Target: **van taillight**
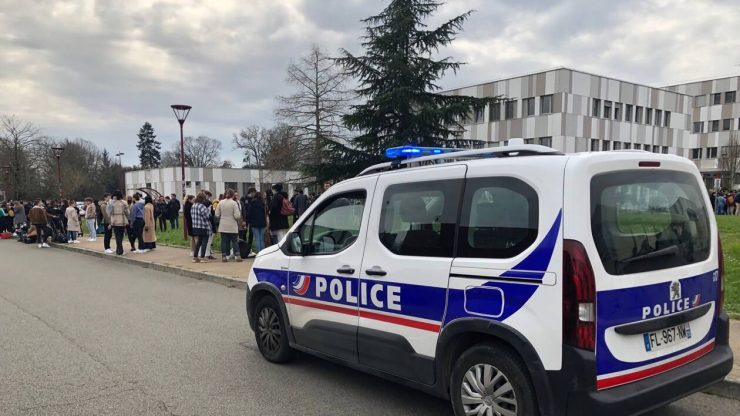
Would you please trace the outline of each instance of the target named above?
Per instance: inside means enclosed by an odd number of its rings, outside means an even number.
[[[717,313],[721,312],[724,304],[724,281],[725,277],[724,270],[724,259],[721,240],[718,233],[718,271],[718,298],[717,302],[718,304]]]
[[[579,242],[574,240],[564,240],[563,259],[563,331],[564,343],[587,350],[594,351],[595,347],[595,280],[593,270],[583,245]]]

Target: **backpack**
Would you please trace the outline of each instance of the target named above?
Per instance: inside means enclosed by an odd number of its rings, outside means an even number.
[[[288,198],[284,197],[283,196],[282,206],[280,212],[282,215],[286,215],[286,216],[295,214],[295,209],[292,205]]]

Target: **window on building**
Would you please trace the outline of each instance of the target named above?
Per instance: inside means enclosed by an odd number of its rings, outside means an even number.
[[[625,142],[623,147],[626,151],[627,150],[631,149],[632,144],[628,142]]]
[[[668,146],[662,146],[661,151],[664,154],[668,154],[669,148]]]
[[[717,158],[717,147],[708,147],[706,153],[706,158],[709,159]]]
[[[652,124],[652,108],[646,108],[645,117],[645,124],[649,124],[648,125]]]
[[[201,181],[196,181],[195,184],[196,188],[200,189],[199,188],[201,185]]]
[[[662,111],[656,109],[655,112],[655,125],[657,126],[661,126],[662,124]]]
[[[490,109],[490,113],[489,117],[490,121],[499,121],[501,118],[501,106],[500,102],[496,102],[491,105]]]
[[[633,106],[629,104],[626,104],[625,109],[625,121],[630,122],[632,121],[632,116]]]
[[[186,181],[186,187],[190,187],[191,185],[191,181]]]
[[[523,104],[524,117],[525,116],[531,116],[535,115],[535,103],[534,98],[526,98],[522,100]]]
[[[510,100],[505,102],[505,119],[513,119],[516,115],[516,107],[517,101],[515,100]]]
[[[548,137],[540,137],[539,140],[539,144],[543,146],[552,147],[552,137]]]
[[[475,114],[474,119],[476,124],[485,122],[484,121],[484,111],[483,109],[479,109],[475,111]]]
[[[660,146],[656,145],[653,145],[652,151],[654,152],[652,153],[660,153]]]
[[[693,125],[693,133],[702,133],[704,124],[703,122],[694,122]]]
[[[721,104],[721,93],[716,93],[712,94],[712,103],[715,105]]]
[[[732,122],[732,119],[724,119],[722,128],[725,132],[726,131],[731,129]]]
[[[591,139],[590,144],[590,150],[593,151],[598,151],[599,149],[599,140],[597,139]]]
[[[635,111],[635,116],[634,121],[637,123],[642,123],[643,115],[643,107],[639,106],[636,106]]]
[[[701,159],[702,153],[702,149],[700,148],[696,149],[691,149],[691,159]]]
[[[603,140],[602,143],[602,151],[606,151],[610,150],[610,148],[611,142],[608,140]]]
[[[618,141],[615,141],[613,144],[613,150],[621,150],[622,146],[622,143]]]
[[[668,127],[670,126],[670,122],[671,112],[669,111],[665,111],[664,117],[664,121],[663,125],[666,127]]]
[[[719,120],[712,120],[710,125],[711,127],[711,132],[718,132],[720,127],[720,123]]]
[[[385,190],[380,220],[379,236],[382,243],[389,251],[399,255],[435,257],[452,257],[461,188],[463,184],[461,180],[442,180],[392,185]]]
[[[596,98],[592,99],[592,116],[595,117],[600,117],[601,100],[599,99],[594,99]]]
[[[541,97],[540,114],[547,114],[552,113],[552,107],[553,95],[546,95]]]
[[[610,119],[611,117],[612,102],[610,101],[604,101],[604,118]]]
[[[736,91],[727,91],[725,94],[725,103],[734,103],[736,100]]]
[[[622,111],[622,103],[615,103],[614,108],[614,119],[617,120],[621,121]]]
[[[147,188],[152,188],[152,184],[150,183],[146,183],[145,186]]]
[[[534,138],[527,138],[525,139],[524,140],[524,144],[534,144]]]
[[[458,237],[458,247],[457,256],[472,258],[511,258],[522,252],[536,241],[538,230],[538,196],[534,189],[519,179],[507,177],[469,179],[465,187]]]

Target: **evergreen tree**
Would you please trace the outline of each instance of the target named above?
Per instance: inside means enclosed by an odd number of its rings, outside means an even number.
[[[332,162],[324,167],[326,174],[340,177],[355,173],[371,164],[382,162],[385,148],[409,144],[425,146],[475,146],[475,142],[467,142],[457,139],[464,130],[461,122],[473,112],[502,97],[477,98],[468,96],[441,94],[437,82],[448,70],[456,73],[462,64],[449,57],[435,60],[432,55],[452,42],[471,12],[467,12],[452,19],[433,30],[428,30],[425,21],[442,3],[429,0],[392,0],[380,14],[362,20],[367,26],[363,44],[365,56],[355,56],[345,50],[337,61],[350,74],[358,79],[360,85],[356,92],[368,101],[352,107],[353,112],[344,116],[346,126],[362,133],[350,141],[349,147],[337,142],[332,144]]]
[[[149,122],[145,122],[137,135],[138,138],[137,149],[141,152],[139,157],[142,170],[143,169],[159,168],[160,164],[160,153],[161,143],[155,140],[156,136],[153,128]]]

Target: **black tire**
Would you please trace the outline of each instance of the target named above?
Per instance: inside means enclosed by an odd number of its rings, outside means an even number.
[[[492,344],[478,344],[465,351],[455,362],[450,378],[450,396],[455,416],[466,416],[466,404],[469,411],[481,406],[491,408],[490,414],[485,411],[480,414],[496,416],[500,415],[535,416],[539,414],[535,395],[527,373],[517,356],[510,349]],[[467,393],[464,404],[463,391],[475,393],[475,386],[471,387],[471,381],[465,377],[468,371],[472,371],[471,375],[475,375],[479,369],[483,379],[489,379],[491,386],[484,386],[485,394],[481,395]],[[496,378],[497,371],[504,378]],[[500,391],[499,395],[491,394],[495,391]]]
[[[255,310],[255,339],[260,352],[264,358],[273,363],[283,363],[288,361],[293,358],[294,352],[290,347],[284,320],[279,305],[273,296],[265,296],[258,301]]]

